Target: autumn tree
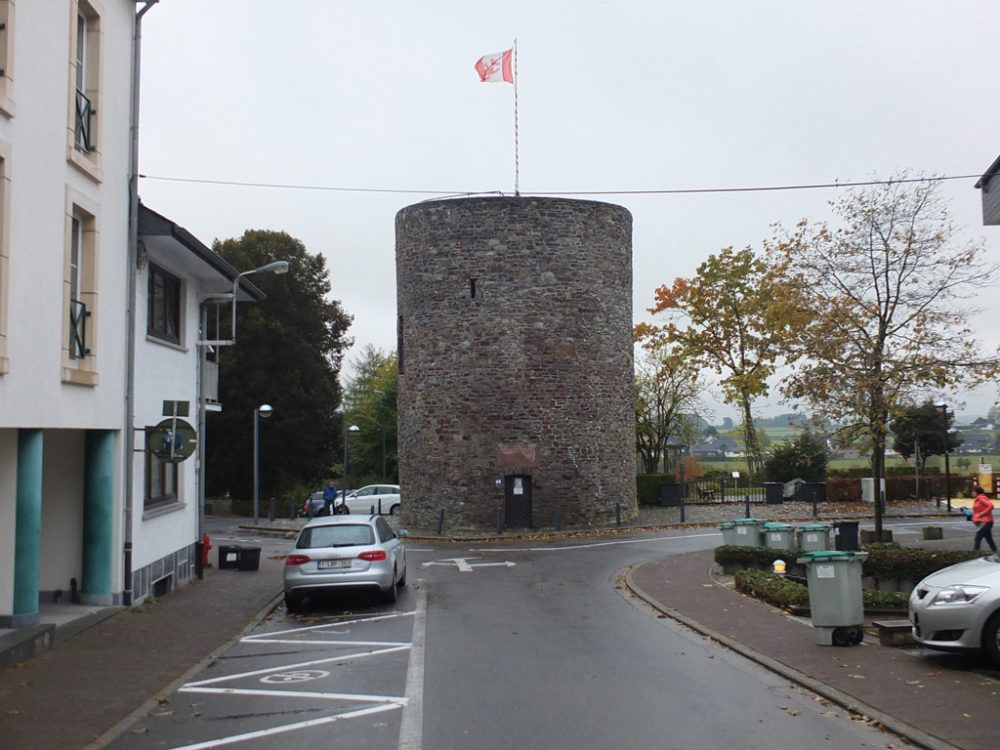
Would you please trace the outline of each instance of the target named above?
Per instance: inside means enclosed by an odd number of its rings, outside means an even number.
[[[781,387],[786,395],[807,400],[817,414],[867,439],[872,449],[872,473],[877,488],[884,473],[889,416],[918,392],[974,385],[997,375],[1000,351],[987,351],[973,337],[968,322],[974,307],[968,305],[992,279],[996,269],[983,263],[983,244],[959,239],[934,179],[909,180],[904,173],[892,181],[852,191],[831,205],[836,225],[800,223],[792,233],[781,234],[770,249],[773,266],[781,272],[786,289],[794,289],[794,300],[811,314],[810,320],[787,339],[789,357],[798,362]],[[882,504],[875,503],[876,533],[881,534]]]
[[[699,372],[688,359],[668,350],[653,347],[636,360],[636,446],[645,474],[656,474],[662,458],[666,467],[670,464],[668,445],[687,445],[694,439],[696,431],[695,417],[699,410],[698,396],[701,390],[699,383]]]
[[[794,308],[786,309],[783,305],[788,296],[776,292],[768,267],[749,247],[735,252],[730,246],[700,264],[693,278],[677,278],[672,285],[659,287],[655,293],[655,304],[648,312],[669,316],[665,325],[638,324],[636,333],[646,346],[672,347],[694,365],[712,370],[719,375],[724,402],[739,407],[742,418],[742,430],[749,473],[756,477],[762,465],[760,445],[752,414],[754,400],[768,395],[768,379],[775,371],[780,353],[779,342],[787,327],[794,324]]]
[[[950,429],[954,421],[954,414],[948,413],[946,418],[944,411],[928,400],[919,405],[904,405],[895,411],[890,425],[893,438],[893,448],[904,458],[908,459],[912,456],[920,469],[924,468],[927,457],[953,451],[964,442],[962,437]]]
[[[350,437],[350,475],[353,486],[379,482],[398,482],[397,443],[397,414],[398,366],[395,354],[388,354],[368,344],[357,358],[352,360],[353,376],[347,381],[344,397],[347,424],[356,424],[360,429]]]
[[[256,408],[265,403],[274,406],[273,416],[259,423],[261,497],[287,495],[326,481],[338,444],[336,410],[341,400],[339,373],[344,352],[350,343],[347,332],[351,319],[337,302],[326,299],[331,289],[324,256],[309,254],[301,242],[281,231],[246,231],[241,237],[216,242],[212,248],[236,268],[247,271],[277,260],[289,260],[288,274],[260,274],[250,277],[268,296],[261,303],[238,305],[236,343],[220,352],[220,395],[224,411],[210,414],[207,435],[207,491],[215,496],[228,492],[238,498],[250,498],[252,478],[252,416]]]

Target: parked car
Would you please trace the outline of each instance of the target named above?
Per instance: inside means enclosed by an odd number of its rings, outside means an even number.
[[[909,614],[915,640],[928,648],[946,651],[983,651],[996,665],[1000,667],[1000,555],[995,553],[988,556],[952,565],[934,573],[921,580],[912,591],[909,601]]]
[[[339,497],[336,513],[365,514],[375,513],[394,515],[399,512],[400,504],[400,490],[399,485],[376,484],[364,486],[347,494],[346,499]]]
[[[329,515],[332,513],[325,513],[325,508],[324,491],[320,490],[310,494],[303,503],[301,508],[297,511],[300,517],[314,517],[320,515]],[[336,512],[337,505],[343,503],[344,490],[337,491],[337,499],[334,504],[334,510],[331,512]],[[312,507],[312,513],[309,512],[310,506]]]
[[[405,550],[402,540],[406,531],[395,532],[384,518],[377,516],[338,515],[311,519],[300,531],[293,548],[286,558],[284,569],[284,596],[287,609],[291,612],[299,611],[305,598],[312,594],[354,590],[380,591],[391,603],[396,601],[398,588],[406,584],[406,567]]]

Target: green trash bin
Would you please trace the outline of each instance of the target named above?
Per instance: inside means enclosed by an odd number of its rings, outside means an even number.
[[[807,553],[796,561],[806,567],[811,620],[818,645],[856,645],[862,642],[864,618],[862,582],[862,566],[867,557],[867,553],[836,550],[818,550]]]
[[[738,543],[735,530],[736,526],[733,522],[723,522],[718,526],[723,536],[723,545],[737,545]]]
[[[797,539],[797,547],[805,551],[829,550],[831,548],[830,537],[830,533],[832,526],[830,524],[814,523],[800,526],[796,529]]]
[[[762,546],[762,531],[763,521],[751,518],[742,518],[733,520],[735,536],[735,545],[742,546],[758,547]]]
[[[789,524],[776,522],[768,522],[763,525],[764,546],[771,549],[792,549],[795,545],[794,541],[795,535],[795,530],[793,526]]]

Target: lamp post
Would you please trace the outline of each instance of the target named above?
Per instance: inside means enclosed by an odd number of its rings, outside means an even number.
[[[349,434],[359,432],[360,428],[356,425],[351,424],[349,427],[345,425],[344,434],[344,463],[343,482],[344,502],[346,505],[347,493],[349,488],[348,481],[349,442]]]
[[[253,523],[257,525],[259,517],[259,420],[261,417],[266,418],[270,417],[273,412],[273,408],[268,404],[264,404],[254,409],[253,416]]]
[[[945,470],[945,489],[947,509],[950,513],[951,510],[950,473],[950,466],[949,457],[950,453],[947,404],[943,403],[935,403],[934,406],[942,410],[944,450]]]
[[[239,282],[242,277],[258,273],[266,273],[285,274],[289,269],[289,262],[284,260],[281,260],[272,262],[251,270],[243,272],[237,275],[233,282],[232,297],[232,321],[231,340],[235,342],[236,336],[236,317],[237,291]]]

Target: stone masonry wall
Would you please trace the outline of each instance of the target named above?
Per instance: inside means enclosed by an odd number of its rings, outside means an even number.
[[[618,503],[626,519],[636,512],[632,340],[631,214],[622,207],[603,203],[557,199],[510,197],[431,201],[407,207],[396,216],[396,250],[399,327],[399,466],[404,522],[421,529],[435,526],[443,509],[447,528],[494,528],[505,516],[504,477],[518,474],[531,475],[533,527],[553,526],[557,515],[565,527],[613,523]]]

